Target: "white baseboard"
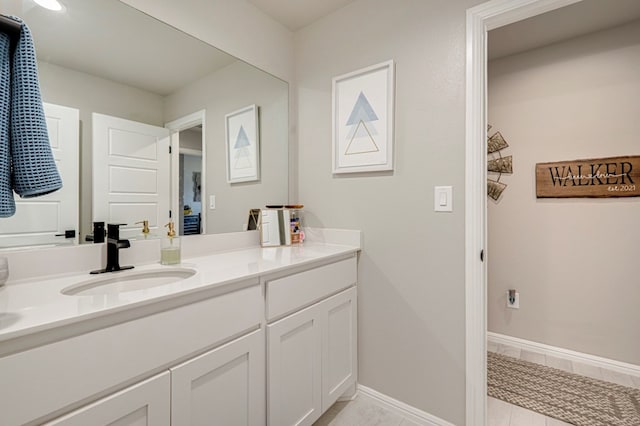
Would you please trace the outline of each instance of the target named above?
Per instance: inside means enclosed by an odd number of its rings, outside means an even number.
[[[361,397],[373,399],[378,404],[382,406],[386,409],[399,415],[419,425],[428,426],[454,426],[453,424],[428,413],[383,394],[365,386],[358,384],[358,392]]]
[[[640,366],[593,355],[530,341],[514,337],[491,332],[487,332],[487,340],[494,343],[506,345],[525,350],[581,363],[614,371],[628,375],[640,377]]]

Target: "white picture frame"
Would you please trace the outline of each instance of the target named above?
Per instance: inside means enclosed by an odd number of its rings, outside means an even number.
[[[334,174],[385,171],[393,170],[394,125],[395,68],[393,59],[333,78],[332,91],[332,169]]]
[[[259,134],[258,107],[255,105],[251,105],[225,115],[225,141],[227,172],[227,183],[234,183],[256,181],[260,179],[260,155]]]

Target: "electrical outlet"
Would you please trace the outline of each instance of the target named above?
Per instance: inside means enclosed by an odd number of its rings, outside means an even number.
[[[507,292],[507,308],[515,309],[519,309],[519,293],[517,292],[515,292],[515,297],[513,303],[509,300],[509,292]]]

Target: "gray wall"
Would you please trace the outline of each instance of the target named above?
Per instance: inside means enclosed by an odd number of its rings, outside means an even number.
[[[294,75],[293,64],[293,33],[245,0],[211,0],[204,2],[200,0],[182,0],[178,2],[171,0],[120,0],[123,2],[188,33],[224,51],[260,68],[289,83],[293,82]],[[289,201],[294,204],[298,198],[296,125],[295,120],[296,103],[292,89],[289,93],[289,115],[290,119],[288,131],[289,151]]]
[[[248,212],[251,208],[260,208],[267,204],[287,203],[288,197],[288,87],[286,83],[240,61],[230,65],[198,81],[167,97],[165,103],[165,117],[168,122],[202,109],[206,109],[206,194],[202,193],[205,203],[207,233],[242,231],[247,222]],[[259,181],[229,184],[226,178],[225,115],[255,103],[259,108],[260,146],[261,169]],[[216,195],[216,210],[208,209],[209,195]]]
[[[464,423],[465,413],[464,175],[465,171],[465,10],[481,1],[389,0],[359,0],[295,33],[295,51],[299,136],[299,182],[300,200],[305,206],[306,225],[360,229],[364,232],[364,246],[359,265],[359,383],[459,425]],[[390,59],[396,62],[395,172],[389,173],[331,176],[331,103],[332,77]],[[454,185],[454,213],[433,212],[433,187],[437,185]]]
[[[638,113],[640,106],[640,20],[632,24],[491,62],[489,68],[489,122],[504,135],[511,147],[504,152],[513,155],[515,174],[501,179],[509,185],[498,203],[488,202],[489,258],[488,326],[490,331],[640,365],[640,322],[637,243],[640,239],[640,199],[535,199],[535,163],[640,154]],[[507,288],[516,288],[520,294],[520,310],[505,309]]]
[[[92,135],[91,116],[93,112],[100,113],[160,126],[164,126],[163,115],[163,98],[159,95],[74,70],[43,62],[38,63],[40,84],[43,100],[47,102],[79,109],[80,127],[80,242],[84,241],[84,236],[92,231],[92,152],[91,145]]]
[[[289,30],[266,15],[246,0],[182,0],[178,2],[174,0],[120,0],[123,2],[188,33],[234,56],[257,66],[287,81],[292,78],[292,35]]]
[[[202,151],[202,134],[201,130],[191,129],[187,129],[179,133],[180,143],[180,149],[185,148],[193,150]]]

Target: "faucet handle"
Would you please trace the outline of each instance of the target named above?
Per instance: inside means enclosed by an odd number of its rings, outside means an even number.
[[[107,234],[108,238],[117,239],[119,239],[119,227],[122,226],[126,225],[125,223],[113,224],[109,223],[108,225],[107,223]]]
[[[118,223],[114,224],[111,223],[107,224],[107,229],[119,230],[120,226],[125,226],[128,224],[124,223]]]

